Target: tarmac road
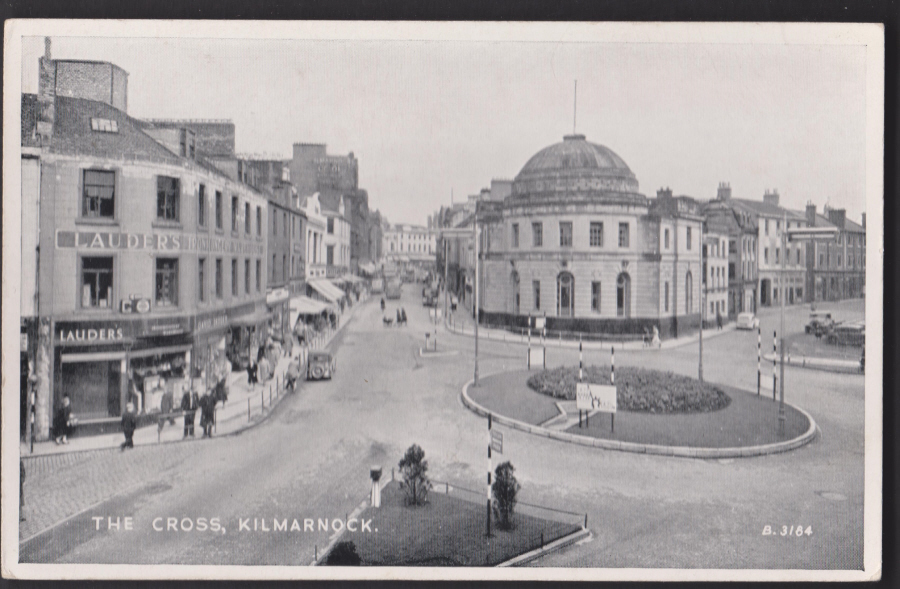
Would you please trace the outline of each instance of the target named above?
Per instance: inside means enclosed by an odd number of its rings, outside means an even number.
[[[309,384],[302,393],[284,400],[265,423],[240,435],[193,443],[138,448],[129,453],[105,452],[59,470],[55,483],[96,471],[108,477],[127,470],[136,485],[59,526],[55,533],[21,545],[23,562],[255,565],[308,565],[334,532],[318,530],[319,519],[344,520],[367,497],[369,465],[382,465],[388,475],[410,443],[423,446],[432,478],[475,489],[484,488],[486,422],[460,405],[459,392],[473,371],[472,339],[438,331],[439,349],[459,354],[427,358],[417,355],[431,327],[416,285],[406,285],[402,303],[410,319],[407,328],[383,328],[378,296],[373,296],[331,346],[337,350],[337,373],[333,380]],[[533,562],[531,566],[730,568],[862,568],[863,525],[863,381],[859,375],[839,375],[787,367],[787,399],[812,413],[823,434],[801,450],[767,457],[719,461],[658,457],[585,448],[513,431],[504,432],[504,460],[512,460],[522,487],[520,500],[587,514],[593,539]],[[710,339],[704,351],[705,379],[750,389],[756,382],[756,336],[747,332],[733,332]],[[649,352],[617,352],[616,361],[696,374],[697,350],[693,347]],[[524,357],[523,346],[481,341],[480,374],[521,367]],[[577,351],[550,349],[549,364],[576,364]],[[315,522],[313,531],[274,531],[275,521],[304,526],[307,517]],[[781,526],[799,526],[805,531],[800,537],[781,535]],[[225,531],[197,531],[202,517],[209,528],[214,517]],[[806,307],[788,310],[800,326]],[[107,529],[109,517],[120,518],[120,529]],[[585,362],[609,361],[598,353]],[[132,517],[131,530],[125,530],[124,517]],[[164,530],[173,517],[177,531]],[[763,330],[774,318],[764,313]],[[28,500],[41,501],[40,488]],[[392,317],[398,301],[388,301]],[[763,535],[767,525],[775,534]]]

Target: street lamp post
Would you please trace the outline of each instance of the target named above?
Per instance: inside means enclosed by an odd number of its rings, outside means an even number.
[[[782,237],[781,278],[780,276],[781,297],[781,305],[780,328],[781,337],[780,346],[780,373],[779,378],[780,382],[778,419],[779,423],[779,431],[782,436],[785,432],[784,384],[785,336],[785,327],[784,323],[786,290],[785,285],[785,261],[787,257],[787,230],[786,209],[783,213]]]

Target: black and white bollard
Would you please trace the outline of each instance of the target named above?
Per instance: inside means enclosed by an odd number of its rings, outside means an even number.
[[[487,497],[486,504],[486,512],[487,516],[486,521],[486,536],[491,536],[491,511],[492,459],[491,453],[492,447],[492,435],[491,431],[492,427],[492,416],[489,412],[488,417],[488,434],[487,457],[487,484],[486,493]]]
[[[777,331],[773,331],[773,371],[772,375],[773,379],[773,385],[772,389],[773,395],[773,401],[776,401],[777,379]]]
[[[757,348],[758,352],[757,361],[757,393],[759,397],[761,390],[761,327],[758,326],[758,344]]]
[[[371,504],[373,508],[379,508],[381,503],[381,491],[379,482],[382,474],[382,466],[370,466],[370,477],[372,481],[371,500]]]
[[[615,384],[615,361],[614,346],[611,346],[611,384],[614,388]],[[615,413],[611,413],[611,430],[613,434],[615,430]]]

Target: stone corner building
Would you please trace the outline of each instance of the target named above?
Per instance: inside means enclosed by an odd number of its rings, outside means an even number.
[[[623,160],[608,147],[588,142],[584,135],[566,135],[563,141],[542,149],[528,161],[514,180],[511,194],[498,203],[479,203],[479,222],[487,225],[481,240],[484,261],[481,279],[481,322],[515,329],[527,327],[531,316],[546,316],[547,332],[573,338],[581,334],[619,339],[633,339],[657,326],[662,337],[675,337],[696,329],[699,323],[701,274],[700,259],[702,214],[699,203],[690,197],[672,195],[671,189],[660,190],[655,200],[638,192],[638,179]]]

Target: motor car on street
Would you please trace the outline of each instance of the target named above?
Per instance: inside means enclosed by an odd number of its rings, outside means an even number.
[[[825,335],[829,329],[835,325],[831,313],[821,312],[813,312],[810,313],[808,322],[804,329],[806,334],[812,334],[818,337]]]
[[[736,325],[736,329],[751,330],[757,329],[760,323],[759,319],[752,313],[747,312],[745,313],[740,313],[737,318]]]
[[[336,363],[334,357],[330,352],[322,351],[313,351],[309,353],[307,372],[307,380],[311,380],[331,379],[336,369]]]
[[[828,344],[844,346],[863,346],[865,342],[865,322],[853,322],[849,323],[836,324],[829,328],[826,334],[826,341]]]

